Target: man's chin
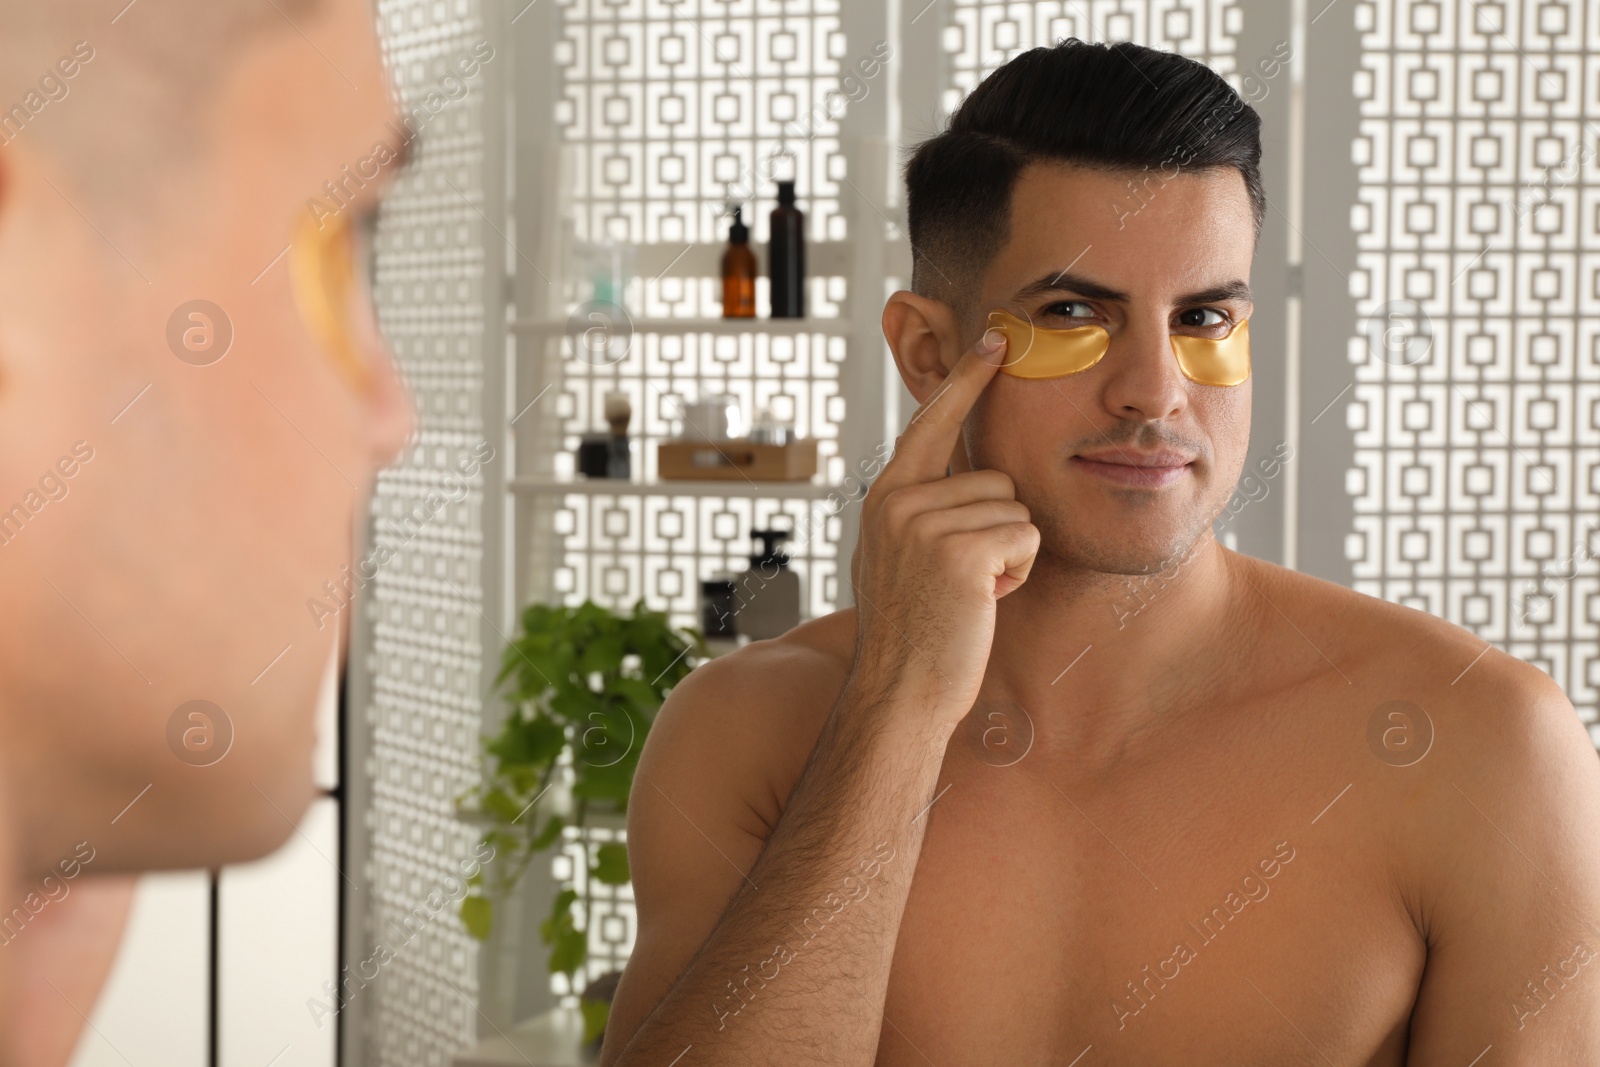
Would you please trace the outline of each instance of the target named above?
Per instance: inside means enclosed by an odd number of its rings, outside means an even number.
[[[1211,538],[1207,528],[1197,533],[1144,526],[1135,531],[1115,528],[1096,534],[1081,530],[1042,530],[1040,557],[1064,572],[1104,575],[1112,579],[1129,579],[1165,573],[1169,577],[1188,560],[1192,560]]]

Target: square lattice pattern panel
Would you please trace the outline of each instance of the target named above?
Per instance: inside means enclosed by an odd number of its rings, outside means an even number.
[[[563,75],[556,115],[569,161],[563,306],[578,322],[553,324],[529,340],[524,358],[542,361],[558,391],[540,407],[539,454],[526,457],[518,473],[559,480],[571,477],[580,434],[603,426],[604,394],[621,391],[631,400],[635,481],[656,481],[655,445],[675,432],[681,401],[716,392],[736,397],[747,419],[763,406],[818,441],[820,477],[826,485],[844,477],[837,439],[849,406],[838,385],[849,342],[839,315],[847,295],[844,277],[814,274],[808,281],[807,322],[772,324],[764,277],[757,284],[758,320],[743,330],[704,322],[721,316],[719,279],[652,271],[628,277],[620,294],[630,340],[597,360],[577,339],[585,302],[599,296],[585,270],[584,250],[606,242],[657,255],[669,267],[691,249],[726,242],[729,200],[743,203],[753,245],[764,245],[777,177],[795,177],[812,247],[848,239],[839,199],[845,161],[839,150],[841,58],[846,54],[836,1],[568,0],[561,8],[561,36],[554,53]],[[552,546],[548,590],[569,603],[589,598],[622,609],[641,596],[685,625],[696,621],[700,580],[748,564],[750,523],[793,512],[788,490],[775,489],[771,497],[733,500],[680,494],[550,494],[539,499],[534,520]],[[808,589],[808,615],[833,609],[837,524],[795,546],[796,567]]]
[[[374,294],[384,329],[416,398],[420,431],[403,463],[380,474],[372,506],[372,538],[397,550],[362,592],[373,641],[362,667],[370,676],[371,701],[354,711],[367,733],[371,806],[365,814],[371,847],[363,859],[370,904],[361,936],[366,950],[349,962],[370,961],[380,943],[393,953],[378,979],[358,991],[367,1063],[401,1067],[441,1067],[476,1038],[477,951],[450,906],[431,906],[449,892],[477,841],[476,831],[454,817],[454,798],[478,777],[484,672],[480,645],[483,476],[469,477],[464,495],[452,477],[485,440],[482,353],[485,301],[482,78],[461,80],[455,71],[486,38],[475,0],[380,0],[377,15],[387,60],[407,112],[433,94],[450,100],[415,126],[414,159],[385,200],[375,246]],[[438,509],[427,502],[433,493],[451,502]]]
[[[1235,45],[1242,13],[1232,0],[1032,0],[1028,2],[989,2],[985,0],[954,0],[943,43],[951,58],[952,85],[945,90],[944,109],[947,114],[988,74],[1021,51],[1071,37],[1094,42],[1130,41],[1197,59],[1228,78],[1236,70]],[[943,3],[924,13],[931,17]],[[924,0],[912,0],[919,8]]]
[[[1362,186],[1352,220],[1360,251],[1350,283],[1366,328],[1348,344],[1356,382],[1347,411],[1357,450],[1347,478],[1357,517],[1346,543],[1357,589],[1445,617],[1551,674],[1574,702],[1595,740],[1600,651],[1600,357],[1600,188],[1595,153],[1600,12],[1592,4],[1383,1],[1356,6],[1363,58],[1356,82],[1362,120],[1354,151]]]
[[[738,486],[731,492],[676,491],[656,483],[655,446],[676,431],[681,402],[715,392],[736,397],[747,420],[762,406],[818,442],[820,482],[843,480],[838,431],[849,410],[839,382],[850,344],[841,315],[848,295],[845,277],[817,270],[820,249],[849,240],[839,201],[846,168],[838,137],[845,101],[839,90],[847,48],[836,0],[683,0],[566,0],[554,56],[563,73],[555,115],[567,152],[565,268],[559,281],[565,311],[580,317],[532,338],[523,358],[542,361],[556,394],[540,406],[539,454],[524,457],[518,474],[563,480],[574,475],[573,454],[582,433],[602,427],[604,394],[621,391],[631,399],[634,479],[647,485],[620,491],[542,492],[533,505],[534,540],[548,543],[539,582],[553,599],[573,604],[588,599],[622,610],[641,597],[682,624],[697,624],[700,580],[749,566],[750,529],[777,525],[798,531],[788,550],[806,591],[802,611],[809,617],[834,610],[840,522],[819,511],[812,488]],[[794,177],[812,251],[805,322],[771,322],[766,279],[757,279],[757,321],[742,329],[720,324],[720,279],[641,269],[626,280],[619,301],[627,311],[628,344],[595,360],[576,338],[585,302],[599,296],[585,272],[584,250],[609,242],[669,267],[698,246],[719,246],[727,240],[729,201],[742,203],[754,247],[766,244],[776,179]],[[591,925],[587,979],[622,965],[632,947],[632,898],[595,886],[605,904]],[[570,840],[551,872],[565,886],[582,870],[573,856],[621,833],[620,828]],[[570,1002],[574,991],[557,975],[553,992]]]

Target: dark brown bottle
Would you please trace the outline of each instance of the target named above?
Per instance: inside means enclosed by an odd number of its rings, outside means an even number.
[[[758,271],[755,257],[750,247],[748,227],[743,223],[740,208],[735,205],[729,237],[729,244],[721,259],[722,297],[723,318],[752,318],[756,316],[755,297],[755,284]]]
[[[804,300],[806,280],[804,214],[795,204],[795,182],[787,180],[778,182],[778,205],[772,212],[770,218],[769,267],[771,311],[772,318],[801,318],[805,316]]]

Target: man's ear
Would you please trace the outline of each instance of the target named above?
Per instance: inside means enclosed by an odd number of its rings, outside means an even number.
[[[954,310],[943,302],[905,290],[898,290],[889,297],[882,314],[882,328],[906,388],[922,404],[939,387],[961,354],[958,323]]]

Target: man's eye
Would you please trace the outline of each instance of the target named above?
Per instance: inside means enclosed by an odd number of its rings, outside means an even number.
[[[1048,318],[1059,319],[1088,318],[1092,316],[1093,310],[1086,302],[1076,301],[1060,301],[1047,306],[1043,310],[1043,315]]]
[[[1181,325],[1200,328],[1216,327],[1228,323],[1228,317],[1218,309],[1212,308],[1195,308],[1180,313],[1179,318]]]

